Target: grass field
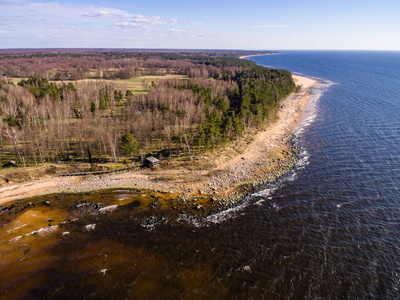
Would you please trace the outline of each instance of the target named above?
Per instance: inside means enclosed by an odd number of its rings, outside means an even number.
[[[147,83],[147,86],[150,86],[152,82],[157,82],[158,80],[177,79],[185,79],[189,78],[185,75],[166,75],[162,76],[147,76],[135,77],[128,79],[120,79],[110,80],[110,82],[112,82],[118,85],[121,89],[130,90],[136,93],[137,94],[142,94],[147,92],[148,91],[143,88],[143,83],[146,79]]]
[[[174,75],[168,74],[170,75],[143,76],[137,77],[133,77],[129,79],[114,79],[110,80],[102,79],[81,79],[87,81],[107,81],[115,84],[121,89],[126,90],[130,90],[136,94],[146,94],[148,89],[145,89],[143,84],[146,79],[147,83],[148,88],[152,82],[157,82],[158,80],[177,79],[185,79],[189,78],[185,75]],[[16,84],[22,80],[28,78],[7,78],[7,81],[12,82]],[[71,82],[78,82],[82,80],[72,80]],[[51,81],[49,82],[61,83],[61,81]],[[66,80],[65,82],[70,82]]]

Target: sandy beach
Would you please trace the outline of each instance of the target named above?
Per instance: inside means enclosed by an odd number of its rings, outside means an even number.
[[[243,59],[250,57],[262,56],[271,55],[280,54],[278,53],[267,53],[263,54],[259,54],[251,55],[241,56],[238,58]]]
[[[295,127],[299,124],[304,110],[311,97],[310,87],[318,83],[314,80],[304,77],[293,75],[296,85],[302,86],[299,92],[293,93],[283,100],[276,121],[254,135],[250,142],[244,139],[240,142],[230,145],[224,149],[213,154],[196,157],[194,161],[182,163],[173,162],[168,166],[153,171],[146,169],[135,171],[128,171],[103,175],[80,177],[45,177],[24,183],[10,184],[0,187],[0,204],[49,193],[89,191],[108,188],[119,188],[126,187],[173,192],[181,192],[189,195],[198,193],[203,194],[214,194],[222,197],[234,192],[237,187],[245,183],[258,182],[272,180],[289,168],[293,162],[289,152],[291,146],[288,140]],[[199,166],[209,165],[209,168],[200,168]]]

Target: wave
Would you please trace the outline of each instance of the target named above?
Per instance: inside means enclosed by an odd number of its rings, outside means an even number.
[[[209,216],[205,218],[204,222],[210,224],[210,223],[217,224],[225,221],[229,219],[235,218],[238,214],[240,212],[246,207],[250,204],[250,200],[253,196],[249,196],[244,199],[240,205],[228,209]]]

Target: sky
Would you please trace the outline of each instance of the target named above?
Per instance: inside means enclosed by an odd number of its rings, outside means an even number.
[[[329,50],[400,50],[400,0],[394,0],[272,0],[231,0],[227,1],[213,0],[185,0],[113,0],[96,1],[88,0],[57,0],[53,1],[41,0],[0,0],[0,48],[144,48],[167,49],[232,49],[255,50]]]

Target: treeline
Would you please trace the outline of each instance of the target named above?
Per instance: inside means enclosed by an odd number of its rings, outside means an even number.
[[[9,77],[25,78],[34,77],[45,78],[49,80],[75,80],[91,78],[96,79],[126,79],[134,76],[175,74],[199,76],[193,70],[194,64],[203,64],[209,73],[216,73],[213,67],[241,67],[252,64],[252,61],[240,62],[235,56],[265,53],[260,51],[199,51],[155,51],[133,50],[129,51],[113,50],[69,50],[61,50],[55,51],[51,49],[47,50],[0,50],[0,74]]]
[[[172,49],[120,49],[116,48],[110,49],[104,49],[100,48],[96,49],[90,48],[86,49],[82,48],[71,48],[61,49],[63,48],[55,49],[50,48],[48,49],[0,49],[0,59],[6,58],[19,57],[31,58],[64,56],[69,57],[96,56],[106,55],[111,56],[116,56],[124,58],[132,58],[133,56],[148,57],[153,56],[164,57],[168,59],[179,59],[183,57],[190,58],[202,56],[215,57],[215,56],[222,57],[236,57],[252,55],[258,55],[278,53],[274,51],[237,50],[193,50],[184,49],[186,50]]]
[[[130,90],[122,90],[111,81],[105,80],[58,83],[51,82],[45,78],[35,77],[21,80],[17,85],[3,81],[0,85],[0,124],[2,161],[13,159],[22,165],[32,165],[64,160],[72,157],[85,161],[127,161],[131,159],[139,160],[149,154],[167,157],[198,154],[238,138],[253,128],[257,127],[274,118],[281,99],[293,91],[294,87],[290,72],[259,67],[254,63],[232,57],[212,57],[205,59],[203,54],[185,60],[186,65],[182,70],[177,63],[174,71],[193,73],[190,79],[176,79],[160,80],[151,84],[146,95],[134,95]],[[164,63],[174,63],[174,59]]]

